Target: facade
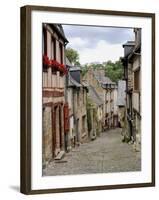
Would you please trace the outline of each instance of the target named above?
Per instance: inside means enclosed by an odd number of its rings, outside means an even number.
[[[99,96],[103,103],[103,109],[102,114],[103,112],[102,121],[102,130],[105,130],[109,128],[117,127],[118,125],[118,116],[117,97],[117,85],[113,82],[109,78],[105,76],[105,73],[103,69],[98,69],[94,70],[94,69],[90,67],[84,78],[88,83],[89,85],[93,86],[95,90]]]
[[[118,127],[118,115],[117,98],[117,85],[113,82],[107,77],[104,77],[105,81],[103,81],[102,86],[103,87],[105,91],[104,100],[104,108],[105,118],[104,129],[106,129]]]
[[[65,78],[67,71],[65,64],[65,57],[64,52],[65,46],[68,42],[65,36],[63,31],[62,26],[58,25],[48,24],[43,24],[43,68],[42,77],[43,81],[42,83],[43,117],[42,115],[43,123],[43,156],[42,154],[43,162],[43,167],[53,159],[57,159],[58,155],[62,155],[65,149],[65,131],[66,133],[68,128],[67,125],[67,105],[65,99]]]
[[[103,113],[103,102],[99,95],[98,94],[95,89],[92,85],[89,85],[88,88],[89,89],[87,101],[87,108],[88,126],[89,138],[92,140],[99,136],[102,131]]]
[[[69,68],[68,78],[67,87],[67,96],[69,108],[69,116],[70,128],[68,136],[68,150],[77,145],[79,145],[88,139],[88,135],[87,118],[86,102],[88,89],[87,90],[87,86],[81,81],[81,71],[79,67],[71,66],[70,62],[69,64],[68,62],[67,65]]]
[[[135,41],[133,42],[127,42],[127,43],[123,45],[125,53],[123,60],[125,80],[126,82],[126,113],[128,126],[128,130],[127,137],[130,138],[133,143],[136,150],[140,150],[141,138],[141,29],[137,28],[134,29],[135,37]]]
[[[89,90],[88,97],[89,95],[88,102],[87,102],[89,105],[87,105],[89,109],[90,106],[90,104],[92,108],[94,108],[95,112],[94,110],[95,113],[100,113],[98,119],[98,124],[100,124],[97,129],[99,130],[95,130],[92,132],[101,132],[103,131],[104,123],[104,98],[105,92],[100,83],[95,75],[95,70],[90,66],[87,72],[84,76],[83,79],[89,86]],[[93,122],[93,116],[92,118],[92,124]],[[96,138],[96,134],[94,134],[95,136]],[[102,113],[102,117],[101,115]],[[102,74],[102,71],[101,72]],[[92,106],[93,104],[93,107]],[[97,111],[98,109],[98,112]]]
[[[126,88],[126,81],[124,80],[119,80],[118,83],[118,90],[117,101],[118,111],[118,115],[119,127],[122,128],[122,132],[121,133],[123,137],[123,140],[125,140],[125,137],[127,133],[127,127],[128,129],[127,125],[126,110],[126,92],[125,94]]]

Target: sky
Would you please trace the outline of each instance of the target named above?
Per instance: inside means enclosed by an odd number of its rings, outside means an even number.
[[[99,63],[104,62],[109,60],[116,61],[120,58],[119,57],[123,56],[123,49],[122,45],[125,43],[130,40],[134,40],[134,34],[133,29],[129,28],[107,27],[84,26],[71,25],[63,25],[63,27],[66,37],[67,38],[69,42],[66,46],[72,48],[78,51],[80,59],[80,63],[83,64],[95,62]]]

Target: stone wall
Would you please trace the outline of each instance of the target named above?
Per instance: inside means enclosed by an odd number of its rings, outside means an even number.
[[[51,107],[46,107],[44,108],[43,109],[43,139],[42,137],[43,141],[42,143],[43,161],[43,166],[44,168],[46,164],[47,165],[49,161],[53,158],[52,151],[52,129],[51,112]]]
[[[87,93],[87,89],[82,86],[79,88],[73,87],[68,89],[67,93],[68,95],[68,100],[70,111],[70,129],[68,137],[70,141],[72,142],[68,141],[70,147],[69,148],[69,149],[76,144],[79,144],[87,140],[88,136],[87,117],[86,103]]]
[[[134,147],[135,151],[140,151],[141,149],[141,120],[140,116],[136,113],[135,112],[134,119],[134,128],[136,139],[135,137]]]
[[[78,127],[79,129],[79,142],[81,142],[81,143],[85,141],[86,138],[87,140],[88,136],[88,130],[87,123],[85,125],[85,130],[83,130],[83,124],[82,120],[84,116],[85,118],[85,122],[87,122],[87,117],[86,106],[86,93],[87,93],[85,88],[81,87],[79,91],[79,94],[75,97],[77,97],[77,101],[78,103],[76,109],[76,119],[80,120],[79,121]]]
[[[128,90],[131,90],[133,87],[133,76],[132,69],[132,65],[130,62],[128,65]]]

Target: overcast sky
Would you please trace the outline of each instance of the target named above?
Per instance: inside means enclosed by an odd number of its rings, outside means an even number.
[[[64,30],[66,37],[67,38],[69,42],[66,47],[70,47],[78,51],[80,58],[80,63],[82,64],[94,62],[103,62],[109,60],[115,61],[119,59],[119,57],[123,56],[123,49],[122,44],[129,40],[134,40],[134,36],[133,29],[129,28],[123,28],[101,27],[83,26],[67,25],[63,25]]]

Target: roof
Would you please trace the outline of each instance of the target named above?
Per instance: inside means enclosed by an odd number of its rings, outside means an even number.
[[[105,73],[101,71],[103,70],[97,70],[93,72],[95,77],[99,83],[100,83],[102,87],[105,87],[106,84],[116,85],[116,83],[112,81],[111,80],[110,78],[105,76],[104,74]]]
[[[84,80],[82,80],[82,84],[84,87],[88,87],[89,86],[87,82]]]
[[[89,85],[88,87],[89,91],[88,96],[93,102],[94,103],[98,106],[102,105],[103,103],[100,97],[92,85]]]
[[[73,78],[69,72],[68,79],[68,87],[73,87],[73,86],[77,87],[81,87],[82,85],[75,80]]]
[[[74,67],[73,66],[67,57],[66,58],[66,65],[70,67]]]
[[[81,71],[81,68],[80,67],[76,67],[74,66],[70,68],[69,71]]]
[[[112,80],[108,77],[102,77],[102,84],[115,84],[115,82],[111,81]]]
[[[52,29],[56,30],[57,33],[63,38],[66,43],[68,43],[69,42],[66,37],[62,26],[61,24],[49,24]]]
[[[139,44],[137,45],[133,48],[131,53],[129,54],[128,59],[131,60],[131,57],[132,59],[135,54],[137,55],[140,55],[141,47],[141,43],[137,43]]]
[[[123,47],[128,46],[134,46],[135,45],[135,41],[127,41],[124,45],[123,43]]]
[[[126,58],[130,55],[133,50],[135,45],[135,41],[127,41],[124,45],[123,43],[124,53],[124,57]]]

